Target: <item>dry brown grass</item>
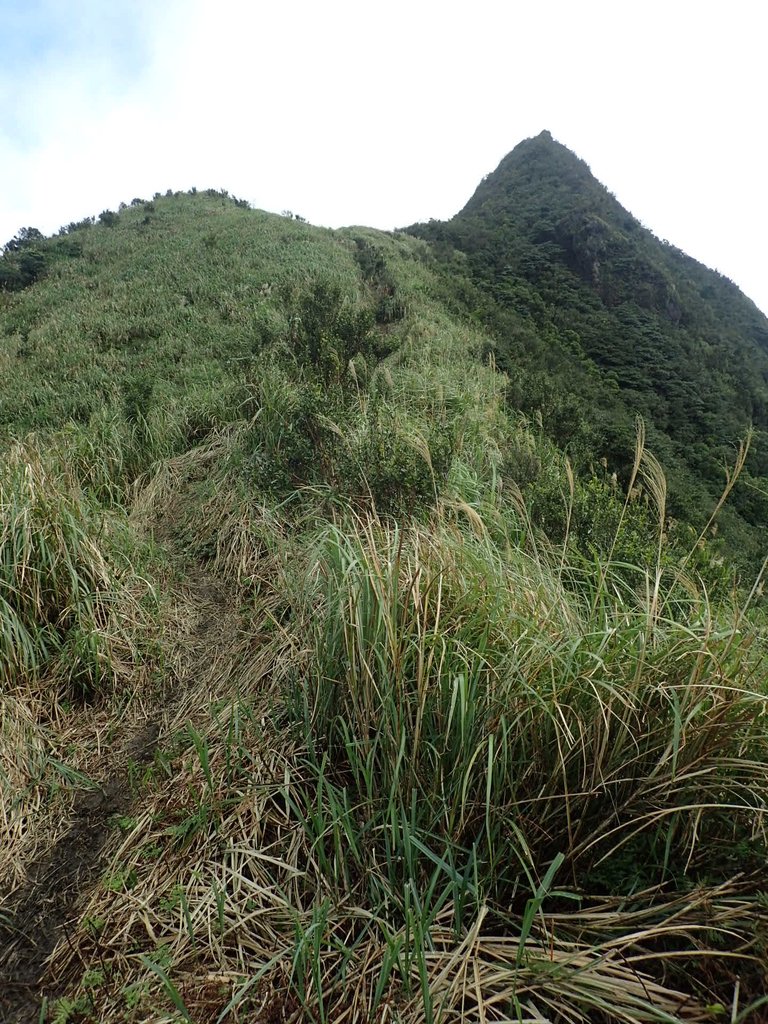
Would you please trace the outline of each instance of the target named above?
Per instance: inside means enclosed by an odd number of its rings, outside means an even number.
[[[738,1014],[768,983],[761,957],[768,918],[756,878],[705,880],[704,868],[736,843],[763,846],[766,799],[761,652],[755,640],[717,623],[701,587],[666,593],[661,572],[649,573],[646,596],[632,594],[607,564],[595,580],[579,577],[561,553],[505,535],[502,512],[491,522],[467,500],[445,499],[429,524],[398,524],[358,510],[337,513],[306,495],[305,514],[290,520],[257,500],[212,488],[209,473],[224,463],[230,440],[224,436],[167,466],[136,493],[133,521],[178,547],[186,536],[209,555],[206,565],[188,555],[167,578],[176,595],[164,618],[164,687],[154,689],[137,675],[137,695],[121,704],[117,688],[78,719],[76,740],[63,707],[55,743],[78,742],[89,771],[111,758],[110,771],[128,788],[117,820],[98,819],[104,844],[45,968],[52,1013],[75,1022],[368,1022],[402,1024],[469,1021],[568,1024],[705,1021],[716,999]],[[637,837],[658,836],[660,883],[608,898],[580,883],[614,864],[619,889]],[[23,780],[26,766],[53,748],[31,712],[7,698],[8,735],[21,737],[30,756],[9,760],[9,779]],[[135,761],[115,738],[143,717],[156,720],[160,738],[152,760]],[[19,819],[16,858],[18,880],[38,848]],[[43,800],[31,793],[27,815],[39,838],[47,825]],[[505,514],[523,535],[530,531],[521,497],[514,495]],[[692,864],[696,871],[685,894],[674,889]],[[55,846],[67,817],[60,811],[50,842]],[[185,500],[197,488],[206,490],[206,502]],[[685,622],[672,613],[693,608]]]

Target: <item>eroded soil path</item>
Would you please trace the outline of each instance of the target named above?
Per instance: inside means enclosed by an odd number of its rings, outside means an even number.
[[[105,869],[104,848],[120,817],[129,813],[137,798],[132,783],[138,766],[149,764],[166,737],[168,718],[183,700],[190,683],[199,676],[202,656],[210,657],[230,642],[238,620],[225,587],[206,568],[198,566],[186,579],[184,601],[188,624],[179,636],[170,639],[169,648],[176,654],[172,695],[157,714],[135,724],[119,745],[102,754],[103,772],[96,773],[92,786],[76,791],[67,830],[44,854],[26,867],[24,883],[9,893],[0,893],[0,1024],[37,1024],[45,1019],[44,1000],[54,1001],[61,993],[61,981],[51,975],[47,965],[54,951],[76,928],[82,901],[97,884]]]
[[[116,817],[129,811],[133,798],[129,775],[130,766],[146,763],[152,759],[160,733],[160,722],[147,721],[131,735],[118,760],[124,762],[124,767],[107,775],[91,789],[81,790],[76,794],[68,831],[37,861],[28,866],[26,883],[4,900],[0,925],[0,1019],[6,1024],[30,1024],[39,1020],[43,986],[55,991],[56,979],[46,977],[46,962],[75,919],[78,900],[98,879],[101,866],[100,854]]]

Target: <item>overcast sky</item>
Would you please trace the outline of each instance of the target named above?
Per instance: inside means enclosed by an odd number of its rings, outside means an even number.
[[[590,164],[594,174],[652,231],[730,277],[768,313],[767,66],[768,11],[760,0],[462,0],[391,0],[381,4],[339,0],[0,0],[0,245],[25,225],[51,232],[63,224],[165,189],[224,188],[266,210],[291,209],[319,225],[365,224],[387,229],[458,212],[485,175],[522,139],[546,129]]]

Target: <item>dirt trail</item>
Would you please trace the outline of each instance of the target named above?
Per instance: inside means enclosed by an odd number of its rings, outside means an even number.
[[[42,982],[55,987],[55,979],[46,979],[45,962],[76,917],[75,909],[80,895],[96,881],[100,872],[100,852],[111,830],[111,819],[129,810],[133,800],[126,762],[124,768],[105,777],[96,788],[77,792],[68,830],[56,844],[28,868],[26,884],[4,902],[0,924],[0,1011],[3,1024],[31,1024],[39,1019]],[[120,759],[139,764],[152,760],[160,732],[159,722],[147,721],[132,734]]]
[[[185,604],[192,618],[182,636],[171,639],[178,651],[172,700],[164,704],[162,717],[144,719],[133,728],[119,748],[103,755],[104,772],[92,788],[77,791],[67,831],[46,853],[28,866],[24,885],[9,894],[0,894],[0,1024],[39,1024],[43,997],[53,1000],[61,993],[59,979],[51,976],[46,965],[54,950],[69,937],[78,922],[78,907],[105,870],[103,848],[114,829],[114,819],[129,812],[136,798],[130,782],[136,766],[150,762],[166,732],[166,722],[183,701],[191,681],[200,676],[199,656],[204,650],[209,658],[230,638],[235,615],[223,585],[208,572],[196,566],[195,578],[186,580]]]

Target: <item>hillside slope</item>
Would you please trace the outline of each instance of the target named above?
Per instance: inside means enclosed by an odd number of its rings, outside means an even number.
[[[554,325],[494,298],[468,248],[357,227],[334,232],[252,210],[223,193],[159,195],[46,239],[28,230],[6,254],[0,294],[0,713],[0,971],[3,1020],[56,1022],[439,1021],[699,1021],[727,1011],[736,1020],[758,1022],[768,990],[765,898],[768,700],[762,577],[735,579],[705,507],[671,525],[664,474],[620,388],[601,406],[602,369]],[[615,452],[621,480],[599,464],[598,416],[585,415],[584,394],[631,429]],[[580,445],[565,455],[568,404],[584,413]],[[539,379],[541,403],[517,398]],[[647,438],[673,440],[651,422]],[[735,456],[730,479],[748,472]],[[710,480],[696,485],[714,503]]]
[[[445,263],[448,278],[462,272],[474,286],[463,303],[496,337],[496,363],[519,381],[514,402],[529,413],[542,409],[546,431],[579,462],[606,458],[612,468],[626,471],[631,459],[634,417],[643,416],[652,448],[664,465],[670,481],[670,509],[677,518],[702,520],[723,487],[723,466],[732,460],[735,446],[751,426],[755,430],[747,471],[723,524],[733,553],[749,551],[753,564],[764,558],[768,456],[768,320],[733,284],[652,235],[592,176],[587,165],[546,133],[520,143],[480,185],[464,209],[448,222],[416,226],[409,231],[431,240]]]

